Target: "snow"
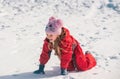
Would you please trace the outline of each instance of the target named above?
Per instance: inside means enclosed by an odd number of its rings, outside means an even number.
[[[120,24],[119,26],[120,20],[120,1],[118,0],[1,0],[0,3],[0,79],[119,79],[120,77],[120,44],[120,39],[119,41],[120,35]],[[71,72],[66,76],[64,76],[60,75],[60,70],[59,66],[60,62],[58,58],[54,55],[54,51],[52,54],[51,58],[47,64],[46,63],[45,71],[46,75],[36,75],[32,72],[38,68],[39,61],[38,61],[40,53],[41,53],[43,41],[45,37],[45,25],[47,24],[49,16],[54,16],[63,20],[64,24],[64,26],[68,28],[73,36],[80,42],[83,49],[83,51],[90,50],[91,52],[95,57],[97,61],[97,66],[93,68],[90,70],[82,72]]]

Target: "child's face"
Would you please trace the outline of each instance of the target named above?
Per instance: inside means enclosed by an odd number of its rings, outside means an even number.
[[[50,42],[54,42],[57,38],[59,35],[52,34],[46,33],[46,35]]]

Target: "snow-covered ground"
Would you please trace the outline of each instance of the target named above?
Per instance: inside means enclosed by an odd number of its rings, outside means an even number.
[[[120,0],[0,0],[0,79],[119,79],[120,77],[120,33]],[[38,65],[39,63],[38,59],[41,52],[43,41],[45,37],[45,31],[44,33],[45,25],[47,24],[49,16],[54,16],[63,20],[65,27],[67,27],[70,31],[73,36],[80,42],[83,49],[83,51],[90,50],[91,52],[95,57],[97,61],[97,66],[90,70],[82,72],[71,72],[66,76],[61,76],[60,74],[59,61],[57,57],[52,54],[52,56],[50,60],[46,65],[45,70],[46,74],[44,75],[36,75],[32,73],[34,70],[38,69]]]

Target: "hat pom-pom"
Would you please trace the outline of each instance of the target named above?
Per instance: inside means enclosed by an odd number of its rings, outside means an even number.
[[[52,17],[49,18],[49,22],[51,22],[55,20],[56,20],[56,18],[52,16]]]

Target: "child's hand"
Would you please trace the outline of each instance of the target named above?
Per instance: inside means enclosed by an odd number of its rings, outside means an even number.
[[[45,74],[45,72],[43,71],[37,70],[32,73],[36,74]]]
[[[67,75],[68,73],[66,69],[61,68],[61,75]]]
[[[39,65],[39,69],[33,72],[35,74],[45,74],[44,69],[45,66],[43,65]]]

